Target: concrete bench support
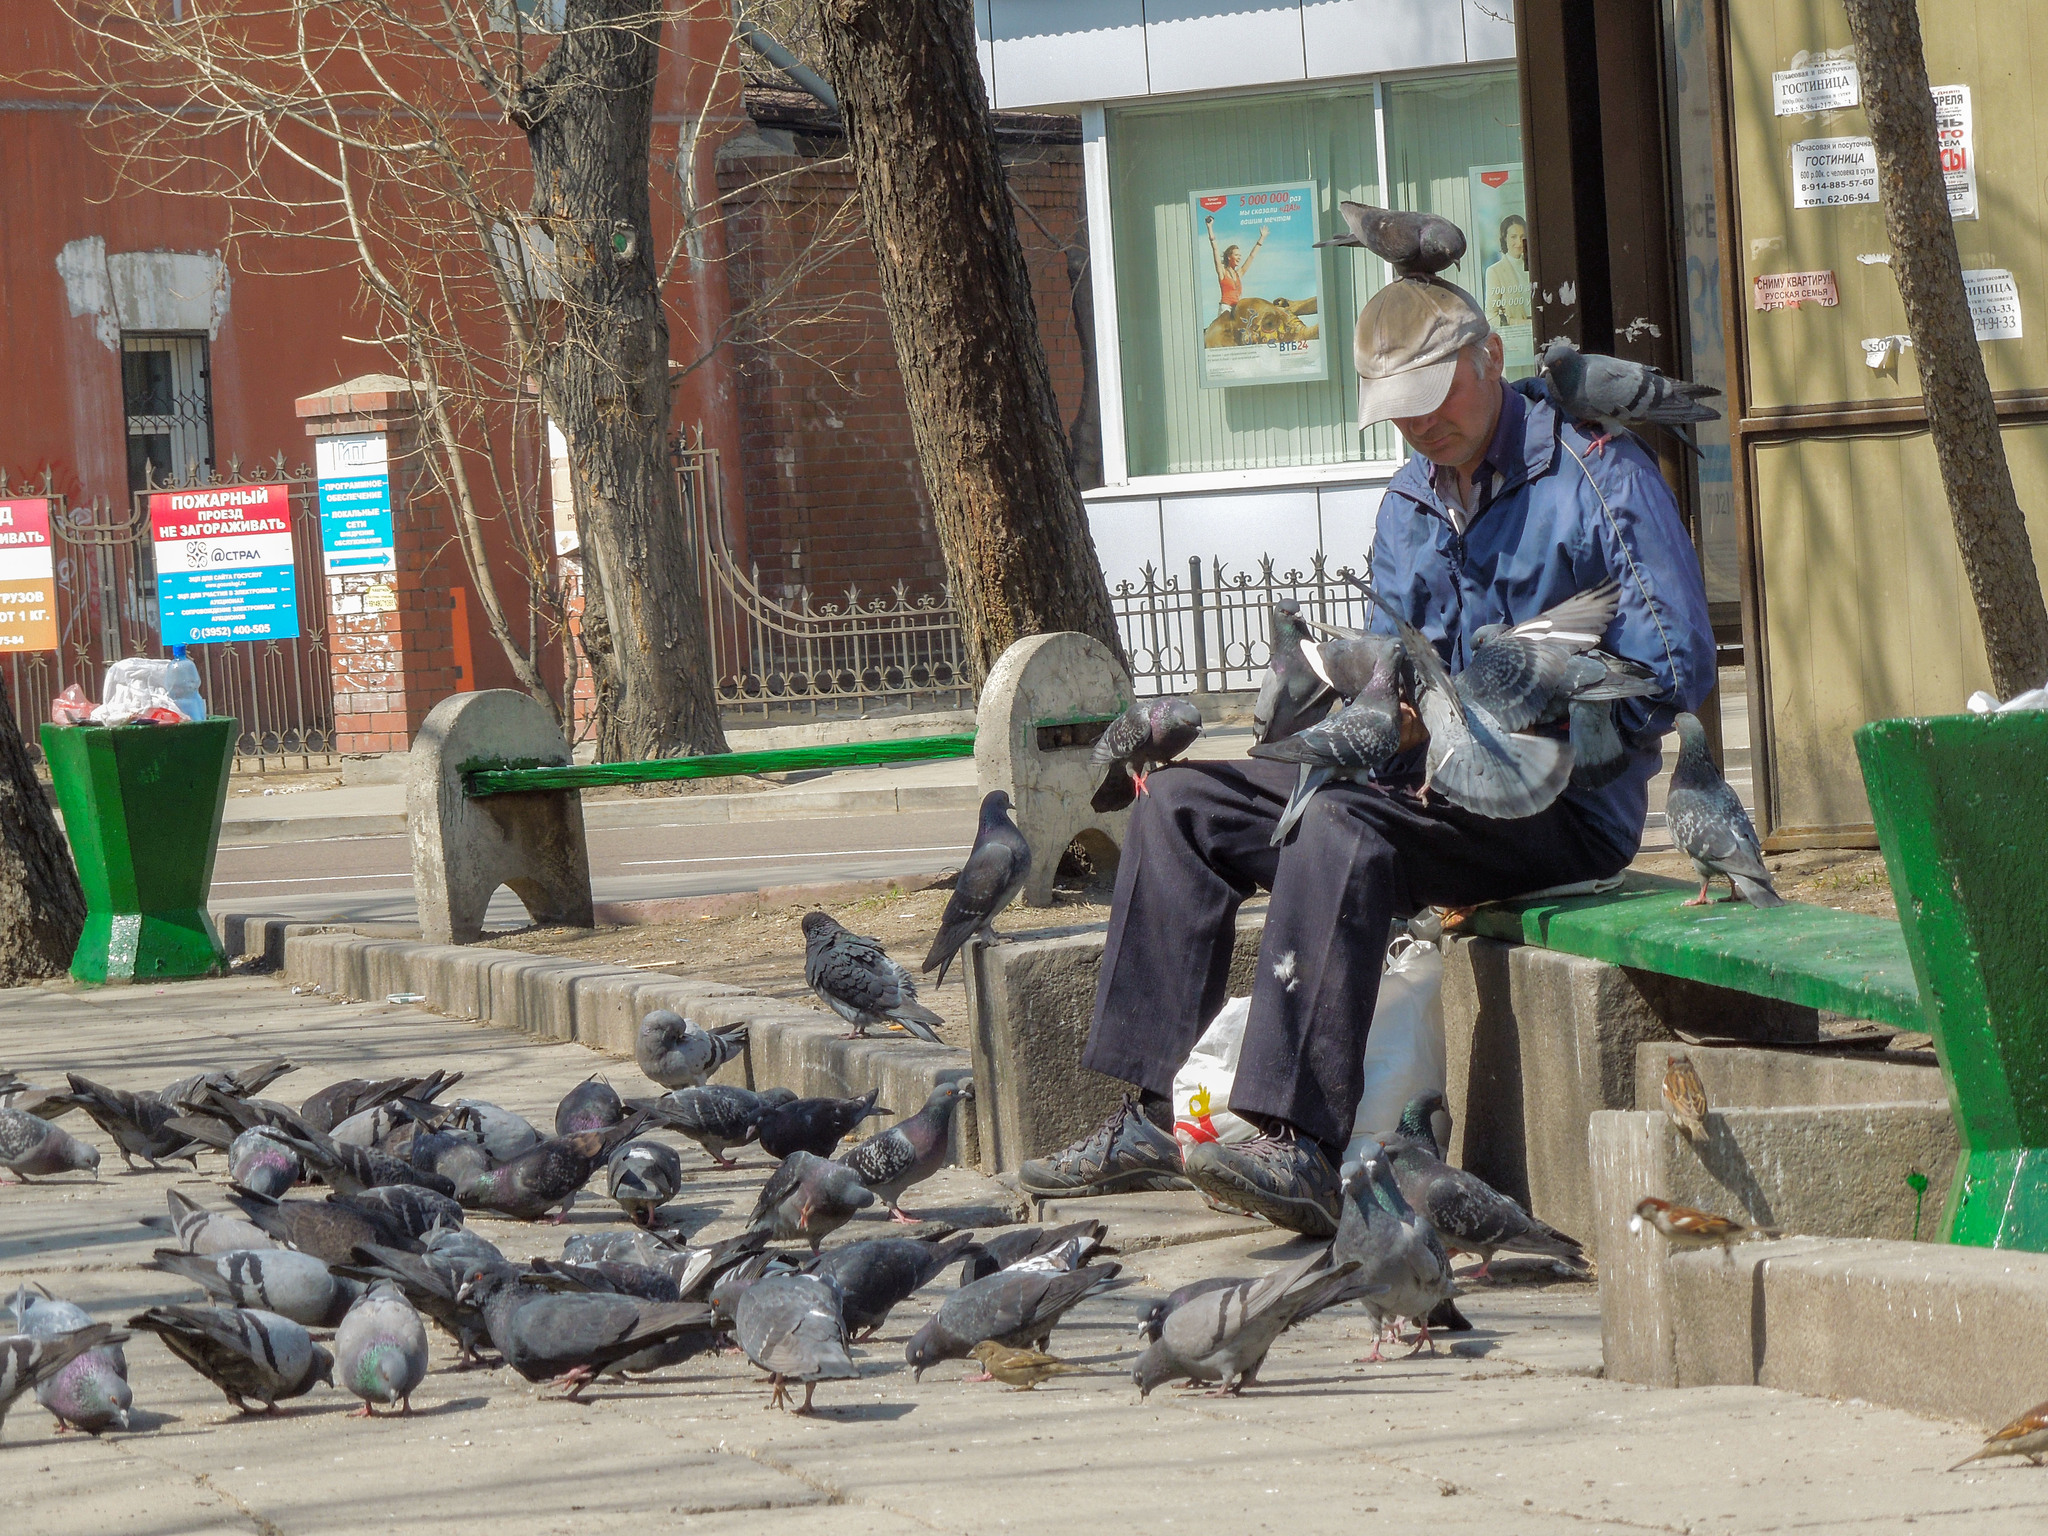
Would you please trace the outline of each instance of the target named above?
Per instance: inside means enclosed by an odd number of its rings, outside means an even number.
[[[574,790],[526,791],[473,800],[463,792],[462,772],[477,766],[568,766],[572,753],[545,709],[527,695],[509,689],[453,695],[434,707],[413,739],[405,798],[422,939],[433,944],[470,943],[481,937],[486,909],[498,886],[507,885],[524,904],[535,923],[589,927],[594,921],[585,832],[579,794]]]

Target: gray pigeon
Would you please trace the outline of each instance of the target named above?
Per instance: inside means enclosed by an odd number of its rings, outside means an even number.
[[[771,1407],[787,1405],[787,1381],[803,1381],[806,1395],[795,1413],[810,1414],[815,1386],[820,1380],[857,1379],[860,1373],[847,1352],[847,1333],[841,1291],[831,1277],[809,1274],[781,1274],[765,1277],[747,1288],[734,1305],[735,1338],[751,1363],[772,1375]]]
[[[465,1208],[488,1211],[526,1221],[538,1220],[555,1210],[557,1222],[566,1218],[567,1211],[591,1176],[608,1162],[612,1151],[644,1129],[646,1117],[637,1113],[622,1124],[603,1131],[549,1139],[508,1162],[476,1177],[459,1188],[456,1196]]]
[[[1291,736],[1327,714],[1336,696],[1330,686],[1307,662],[1302,648],[1310,633],[1300,617],[1300,602],[1282,598],[1273,604],[1269,664],[1255,701],[1253,714],[1256,741],[1265,745]]]
[[[361,1293],[361,1286],[332,1272],[326,1262],[311,1254],[273,1247],[195,1255],[175,1249],[157,1249],[146,1267],[185,1278],[203,1287],[210,1297],[230,1305],[275,1312],[309,1328],[334,1328]]]
[[[715,1032],[704,1030],[671,1010],[657,1009],[642,1017],[635,1039],[635,1060],[644,1074],[667,1090],[704,1085],[724,1064],[738,1056],[746,1045],[747,1031],[742,1025]]]
[[[398,1223],[377,1212],[357,1210],[337,1201],[298,1199],[270,1201],[238,1191],[229,1198],[257,1226],[279,1242],[315,1256],[332,1265],[349,1263],[358,1245],[381,1244],[411,1250],[419,1245]]]
[[[399,1404],[402,1415],[411,1414],[409,1398],[428,1374],[429,1345],[422,1317],[398,1286],[387,1280],[374,1283],[345,1315],[334,1340],[334,1362],[340,1386],[363,1400],[360,1416],[373,1417],[375,1404]]]
[[[1004,1270],[950,1292],[936,1314],[906,1343],[905,1356],[919,1379],[923,1370],[942,1361],[969,1357],[975,1345],[990,1339],[1014,1348],[1044,1349],[1056,1324],[1079,1301],[1116,1287],[1120,1266],[1109,1262],[1063,1273]]]
[[[39,1403],[57,1418],[61,1426],[76,1427],[96,1436],[111,1428],[129,1429],[128,1413],[133,1401],[123,1350],[119,1341],[96,1345],[41,1381],[36,1388]],[[17,1293],[12,1306],[19,1331],[39,1340],[55,1341],[93,1326],[94,1321],[85,1310],[70,1302],[35,1295],[24,1286]]]
[[[198,1149],[191,1138],[165,1126],[167,1121],[177,1118],[178,1111],[162,1102],[155,1093],[133,1093],[101,1085],[77,1073],[67,1073],[73,1100],[114,1141],[129,1171],[135,1171],[137,1157],[157,1169],[164,1158],[188,1159],[196,1169]]]
[[[917,1003],[915,982],[907,970],[885,954],[879,940],[854,935],[826,913],[814,910],[801,920],[806,942],[806,982],[828,1007],[854,1026],[849,1038],[865,1038],[868,1028],[893,1021],[920,1039],[939,1044],[935,1028],[944,1021]]]
[[[555,1135],[563,1136],[608,1129],[624,1120],[627,1112],[619,1096],[607,1081],[594,1074],[566,1094],[558,1105],[555,1120]]]
[[[344,1140],[339,1131],[344,1124],[405,1098],[427,1104],[461,1080],[464,1074],[437,1069],[425,1076],[399,1076],[376,1081],[350,1079],[335,1083],[308,1098],[301,1107],[300,1115],[315,1128]]]
[[[565,1240],[562,1256],[563,1263],[584,1266],[605,1263],[622,1263],[653,1267],[662,1264],[669,1258],[690,1251],[664,1235],[645,1228],[625,1231],[616,1230],[573,1234]]]
[[[1568,705],[1569,739],[1573,755],[1573,770],[1569,783],[1571,788],[1582,792],[1598,790],[1615,781],[1627,770],[1629,753],[1614,721],[1612,703],[1574,700]]]
[[[902,1237],[868,1239],[843,1244],[808,1261],[805,1271],[832,1279],[840,1288],[846,1325],[852,1333],[872,1335],[884,1325],[891,1310],[976,1246],[971,1233],[956,1233],[942,1240],[924,1241]]]
[[[1254,1277],[1225,1277],[1204,1278],[1181,1286],[1164,1299],[1150,1304],[1140,1316],[1138,1332],[1140,1339],[1150,1344],[1160,1338],[1167,1317],[1192,1301],[1211,1292],[1254,1284]]]
[[[1337,1233],[1330,1250],[1335,1261],[1357,1260],[1359,1267],[1353,1280],[1335,1294],[1329,1305],[1362,1298],[1379,1325],[1389,1318],[1414,1318],[1419,1329],[1416,1351],[1429,1347],[1428,1318],[1439,1305],[1455,1295],[1450,1258],[1435,1233],[1403,1199],[1385,1157],[1376,1152],[1359,1161],[1346,1162],[1340,1170],[1340,1183],[1345,1197]],[[1377,1329],[1369,1361],[1382,1359],[1381,1331]]]
[[[487,1101],[460,1099],[449,1105],[457,1124],[471,1127],[481,1135],[484,1149],[495,1162],[506,1162],[528,1151],[545,1139],[541,1131],[519,1115]]]
[[[1520,625],[1489,625],[1476,632],[1468,666],[1456,678],[1458,693],[1469,709],[1482,710],[1500,727],[1513,732],[1562,717],[1567,701],[1576,697],[1616,698],[1652,691],[1656,680],[1640,668],[1625,679],[1600,661],[1578,666],[1582,653],[1592,652],[1613,622],[1619,603],[1620,583],[1612,578],[1557,604]]]
[[[1165,1315],[1159,1334],[1135,1363],[1132,1376],[1143,1397],[1163,1382],[1176,1379],[1217,1383],[1219,1395],[1236,1395],[1253,1382],[1272,1344],[1287,1327],[1347,1284],[1359,1265],[1356,1260],[1334,1261],[1329,1250],[1319,1250],[1260,1279],[1199,1295]]]
[[[1350,778],[1374,773],[1400,751],[1398,677],[1401,647],[1388,642],[1379,648],[1377,666],[1353,699],[1334,715],[1276,742],[1255,744],[1250,750],[1253,757],[1300,764],[1296,787],[1269,840],[1274,847],[1282,844],[1319,788],[1334,777]]]
[[[800,1150],[787,1156],[763,1186],[748,1222],[748,1232],[765,1234],[770,1240],[805,1240],[817,1252],[823,1237],[849,1221],[855,1213],[874,1204],[876,1197],[850,1168]]]
[[[674,1148],[649,1140],[637,1140],[615,1149],[608,1163],[608,1191],[634,1224],[641,1227],[651,1227],[659,1208],[678,1193],[682,1179],[681,1159]]]
[[[1107,773],[1090,802],[1096,812],[1108,813],[1129,808],[1146,789],[1147,774],[1183,755],[1202,734],[1202,719],[1198,706],[1179,696],[1137,701],[1107,726],[1092,748],[1091,765]]]
[[[1107,1228],[1100,1220],[1086,1219],[1053,1228],[1026,1226],[1006,1229],[974,1245],[963,1262],[959,1282],[964,1285],[1051,1252],[1078,1250],[1082,1259],[1097,1251],[1115,1252],[1101,1247]]]
[[[451,1178],[417,1167],[405,1159],[370,1148],[346,1145],[308,1126],[300,1131],[278,1126],[273,1132],[297,1154],[305,1169],[343,1196],[400,1184],[418,1186],[452,1198],[456,1190]]]
[[[436,1191],[413,1185],[392,1185],[365,1191],[352,1195],[331,1194],[329,1201],[383,1224],[407,1238],[420,1239],[429,1231],[438,1228],[458,1229],[464,1224],[465,1214],[459,1202]]]
[[[966,942],[979,933],[986,941],[995,941],[994,919],[1022,892],[1033,864],[1027,840],[1011,820],[1012,801],[1006,791],[992,790],[982,801],[976,838],[942,914],[940,928],[920,969],[925,973],[938,969],[937,985],[943,985],[947,969]]]
[[[1515,1201],[1472,1174],[1443,1162],[1430,1129],[1430,1117],[1445,1106],[1440,1092],[1417,1097],[1405,1107],[1397,1135],[1382,1144],[1401,1196],[1435,1231],[1446,1250],[1476,1253],[1482,1261],[1472,1278],[1487,1279],[1492,1258],[1499,1251],[1552,1256],[1583,1266],[1582,1244],[1533,1217]]]
[[[1362,246],[1388,262],[1399,277],[1432,276],[1458,264],[1468,247],[1464,232],[1449,220],[1433,213],[1388,209],[1344,200],[1338,205],[1350,232],[1316,243],[1320,246]]]
[[[0,1428],[9,1409],[22,1394],[53,1377],[86,1351],[127,1341],[129,1335],[117,1332],[108,1324],[95,1324],[58,1338],[44,1339],[25,1334],[0,1338]]]
[[[456,1340],[464,1368],[479,1362],[476,1342],[489,1336],[481,1307],[464,1298],[463,1287],[485,1271],[508,1267],[498,1250],[479,1239],[467,1239],[479,1245],[476,1251],[466,1247],[412,1254],[376,1245],[363,1245],[356,1250],[355,1262],[337,1269],[349,1279],[369,1283],[385,1281],[397,1286],[417,1310]],[[450,1234],[465,1239],[468,1234]]]
[[[306,1177],[300,1157],[274,1128],[265,1126],[241,1132],[228,1147],[230,1182],[237,1187],[274,1199],[281,1198]]]
[[[877,1104],[879,1089],[871,1089],[859,1097],[845,1099],[827,1098],[791,1099],[764,1110],[756,1123],[762,1147],[779,1160],[800,1149],[821,1157],[833,1157],[842,1141],[868,1116],[893,1112]]]
[[[491,1339],[506,1363],[530,1382],[549,1382],[566,1388],[564,1396],[575,1401],[596,1376],[614,1370],[657,1345],[694,1334],[710,1344],[715,1315],[704,1303],[648,1303],[614,1293],[558,1292],[523,1284],[520,1271],[503,1265],[485,1271],[464,1284],[459,1298],[480,1306]]]
[[[1641,423],[1661,426],[1696,454],[1700,451],[1686,424],[1719,419],[1720,413],[1702,402],[1704,397],[1720,395],[1720,390],[1702,383],[1670,379],[1652,366],[1598,354],[1581,354],[1568,340],[1558,339],[1546,345],[1540,367],[1560,407],[1575,419],[1595,422],[1603,429],[1587,450],[1598,454],[1612,438]]]
[[[252,1413],[251,1398],[267,1412],[275,1411],[278,1402],[303,1395],[322,1382],[332,1385],[333,1356],[314,1342],[304,1327],[276,1313],[258,1309],[174,1305],[149,1308],[129,1320],[128,1327],[157,1334],[171,1351],[221,1389],[229,1402],[242,1413]]]
[[[211,1070],[176,1080],[157,1091],[159,1099],[172,1107],[187,1110],[204,1107],[203,1094],[210,1089],[237,1098],[246,1098],[259,1093],[277,1079],[298,1069],[284,1057],[276,1056],[249,1067],[232,1071]]]
[[[1689,857],[1701,879],[1701,891],[1684,905],[1707,905],[1710,882],[1718,875],[1730,880],[1732,901],[1738,896],[1757,908],[1784,904],[1763,861],[1760,842],[1737,794],[1729,787],[1709,753],[1704,727],[1693,714],[1680,712],[1674,722],[1681,746],[1666,798],[1667,822],[1675,844]]]
[[[19,1110],[0,1108],[0,1165],[14,1174],[17,1182],[28,1183],[31,1175],[44,1176],[71,1170],[90,1171],[96,1178],[101,1155],[96,1148],[74,1137],[55,1124]]]
[[[931,1177],[947,1162],[953,1113],[960,1101],[973,1099],[972,1077],[942,1083],[933,1089],[921,1110],[898,1124],[867,1139],[838,1159],[870,1190],[887,1204],[895,1221],[913,1222],[918,1219],[901,1208],[901,1196],[908,1188]]]
[[[170,1217],[145,1218],[143,1224],[159,1231],[170,1231],[183,1251],[204,1255],[254,1248],[261,1249],[280,1246],[268,1233],[241,1215],[207,1210],[179,1191],[166,1191]]]
[[[748,1089],[722,1084],[706,1084],[672,1091],[655,1100],[631,1100],[631,1107],[644,1111],[698,1143],[716,1165],[724,1169],[738,1165],[724,1153],[757,1139],[759,1118],[768,1110],[797,1098],[792,1090],[777,1089],[758,1094]]]

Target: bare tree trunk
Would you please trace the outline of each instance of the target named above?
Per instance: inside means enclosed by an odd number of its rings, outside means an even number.
[[[1088,265],[1093,256],[1088,250],[1085,243],[1066,250],[1066,264],[1072,291],[1071,307],[1080,350],[1082,373],[1082,388],[1074,419],[1069,431],[1070,448],[1069,463],[1078,488],[1083,490],[1103,485],[1104,476],[1092,279]]]
[[[726,751],[710,674],[708,638],[692,549],[670,460],[669,330],[661,302],[650,219],[649,151],[663,12],[645,0],[568,0],[565,36],[520,93],[517,121],[528,133],[535,178],[533,215],[552,240],[563,305],[564,338],[549,354],[543,376],[544,404],[567,438],[586,582],[584,634],[598,705],[599,755],[609,761]]]
[[[5,690],[0,688],[0,987],[11,987],[62,973],[69,966],[86,915],[84,898],[66,843],[34,772]]]
[[[1915,0],[1845,0],[1875,146],[1885,223],[1933,440],[1963,563],[1982,627],[1995,689],[2003,698],[2048,681],[2048,619],[2023,516],[2016,501],[1983,360],[1970,315],[1937,146],[1935,116]]]
[[[953,600],[962,615],[968,668],[977,683],[1009,644],[1029,634],[1070,629],[1092,634],[1121,657],[1122,649],[1072,470],[976,55],[968,0],[818,0],[828,73],[839,98]]]

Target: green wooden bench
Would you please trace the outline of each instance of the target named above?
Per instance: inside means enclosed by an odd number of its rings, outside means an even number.
[[[558,766],[465,765],[462,772],[465,792],[472,798],[531,791],[582,790],[613,786],[870,766],[884,766],[973,756],[975,732],[633,762]]]

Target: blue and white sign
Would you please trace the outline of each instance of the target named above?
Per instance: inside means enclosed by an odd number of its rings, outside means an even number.
[[[385,434],[363,434],[317,439],[316,464],[325,571],[330,575],[388,573],[397,570]]]
[[[288,485],[276,484],[194,488],[150,495],[149,510],[157,572],[160,632],[164,646],[295,638],[300,635]]]

